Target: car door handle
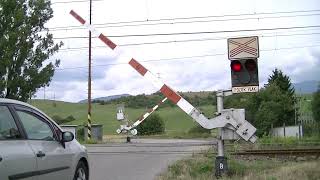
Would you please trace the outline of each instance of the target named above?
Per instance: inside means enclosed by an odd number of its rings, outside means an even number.
[[[39,152],[35,155],[38,157],[44,157],[45,155],[46,154],[41,151],[37,151]]]

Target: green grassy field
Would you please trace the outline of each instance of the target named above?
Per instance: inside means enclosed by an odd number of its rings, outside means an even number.
[[[55,115],[65,118],[71,114],[76,120],[69,123],[68,124],[82,125],[87,122],[87,104],[45,100],[33,100],[29,103],[43,111],[51,117]],[[166,134],[172,137],[186,133],[191,128],[197,124],[186,114],[178,107],[161,107],[156,111],[160,116],[164,120],[166,129]],[[95,124],[102,124],[103,128],[104,134],[116,134],[116,130],[121,123],[116,120],[116,113],[117,105],[112,104],[104,105],[96,104],[92,104],[92,122]],[[311,105],[312,95],[307,94],[302,96],[301,100],[298,105],[300,108],[299,112],[302,114],[311,113]],[[133,122],[147,110],[143,108],[136,109],[134,108],[126,108],[125,112],[129,119]],[[197,107],[208,117],[213,117],[213,112],[217,111],[215,107],[211,105]],[[190,97],[195,95],[200,96],[206,97],[209,92],[202,92],[197,94],[187,93]],[[56,106],[53,106],[55,102]]]
[[[318,180],[320,177],[320,173],[319,168],[320,162],[318,158],[318,160],[298,161],[300,162],[294,161],[284,160],[273,158],[264,158],[251,160],[247,160],[231,156],[228,157],[228,166],[229,170],[227,174],[220,178],[216,178],[214,175],[214,161],[215,155],[210,153],[212,150],[205,152],[201,154],[195,154],[185,159],[176,162],[168,167],[167,171],[159,175],[156,179],[159,180],[212,180],[216,179],[229,180],[237,180],[241,179],[248,180],[299,180],[303,179],[314,180]]]
[[[57,115],[63,118],[72,115],[76,120],[67,124],[82,125],[87,122],[87,104],[73,103],[63,102],[57,101],[31,100],[30,104],[38,108],[44,112],[51,117]],[[180,134],[188,131],[192,127],[196,125],[197,123],[193,121],[191,117],[190,117],[177,107],[166,107],[162,108],[160,107],[156,113],[157,113],[161,116],[165,123],[166,131],[166,135],[176,134]],[[102,124],[103,128],[104,134],[116,134],[116,129],[119,128],[120,123],[116,119],[116,113],[117,105],[105,105],[93,104],[92,109],[92,124]],[[147,109],[140,109],[126,108],[125,112],[130,120],[134,121],[144,113]],[[215,110],[215,106],[208,106],[200,106],[199,108],[208,117],[212,117]],[[56,106],[53,106],[55,102]]]

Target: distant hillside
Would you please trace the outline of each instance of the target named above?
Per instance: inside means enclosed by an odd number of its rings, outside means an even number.
[[[102,105],[111,104],[122,104],[126,106],[126,107],[135,108],[150,108],[154,106],[159,103],[163,98],[164,100],[164,95],[160,92],[159,91],[150,95],[142,94],[134,96],[123,97],[116,99],[111,100],[107,102],[96,102]],[[215,104],[215,93],[213,92],[207,92],[201,91],[203,92],[185,92],[187,93],[180,92],[178,93],[193,105],[197,107],[198,106],[202,106]],[[170,106],[171,107],[175,106],[170,100],[162,105],[162,107],[166,107]]]
[[[304,82],[294,83],[293,84],[296,93],[309,94],[316,92],[319,84],[320,82],[318,81],[302,81]]]
[[[121,95],[117,95],[102,97],[92,99],[92,101],[103,101],[108,102],[106,101],[114,100],[119,98],[131,96],[130,94],[119,94]],[[88,100],[86,99],[84,100],[79,101],[79,103],[87,103]]]

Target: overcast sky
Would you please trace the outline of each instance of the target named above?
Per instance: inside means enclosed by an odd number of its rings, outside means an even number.
[[[189,35],[143,36],[110,37],[114,42],[121,45],[148,69],[177,91],[209,91],[221,89],[230,89],[231,85],[227,45],[227,38],[246,36],[259,36],[260,59],[258,58],[260,86],[264,84],[274,68],[279,68],[295,82],[314,80],[320,80],[320,3],[316,0],[225,0],[221,1],[211,0],[118,0],[114,1],[102,0],[93,2],[92,13],[92,22],[103,34],[112,36],[148,34],[194,33]],[[74,102],[87,98],[88,48],[88,31],[80,27],[78,23],[69,13],[72,9],[89,21],[89,2],[72,2],[72,0],[52,0],[52,7],[54,11],[54,17],[48,22],[47,26],[57,42],[62,41],[64,45],[59,52],[49,60],[60,59],[61,63],[54,76],[50,85],[45,91],[46,98]],[[144,93],[148,94],[158,91],[152,84],[145,80],[130,66],[119,61],[116,54],[105,46],[99,39],[93,37],[92,42],[93,75],[92,88],[92,98],[127,93],[133,95]],[[254,31],[240,31],[244,30],[276,29],[279,28],[291,28],[284,30]],[[44,98],[44,89],[38,89],[37,98]],[[219,33],[219,31],[237,31],[228,33]],[[212,32],[210,33],[197,33],[199,32]]]

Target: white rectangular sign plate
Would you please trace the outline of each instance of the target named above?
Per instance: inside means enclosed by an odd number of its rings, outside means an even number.
[[[258,92],[259,90],[259,86],[246,86],[242,87],[232,87],[232,93],[239,93],[254,92]]]
[[[246,37],[234,38],[230,38],[226,41],[228,41],[228,58],[231,60],[242,59],[246,59],[251,58],[249,59],[254,59],[259,57],[259,47],[258,36],[254,36],[250,37]]]

